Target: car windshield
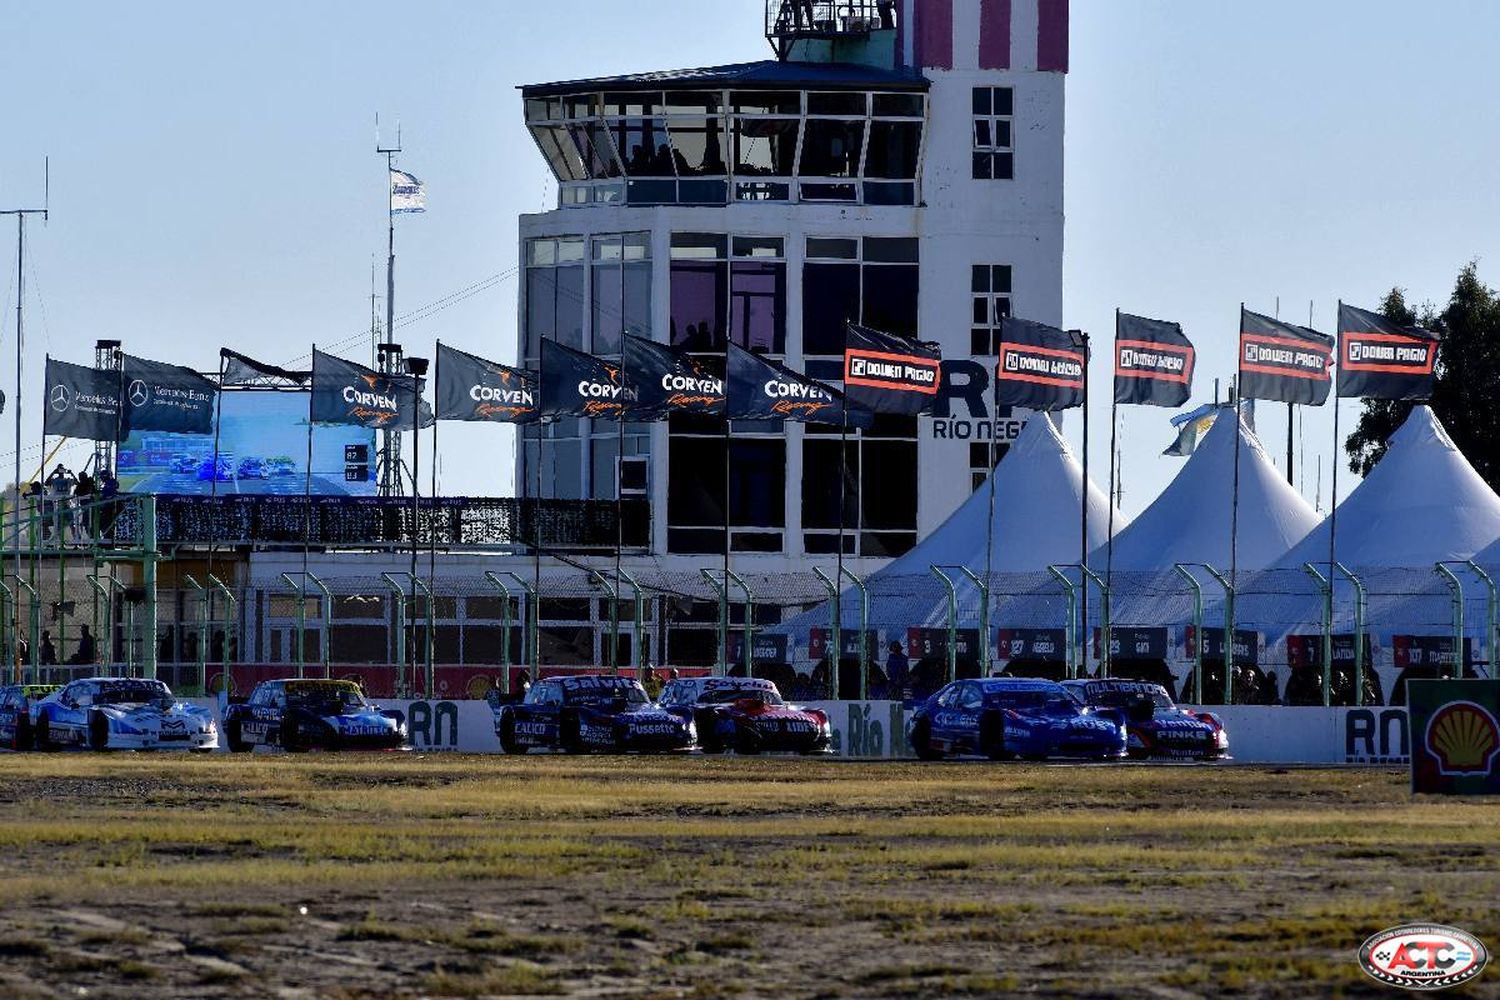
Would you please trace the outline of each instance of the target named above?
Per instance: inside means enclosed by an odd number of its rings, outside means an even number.
[[[311,705],[344,709],[361,708],[367,704],[363,696],[358,690],[351,688],[317,687],[299,691],[288,690],[288,704],[299,705]]]
[[[120,682],[100,685],[93,699],[94,704],[171,704],[171,696],[168,688],[161,682]]]
[[[1061,716],[1073,716],[1079,714],[1077,706],[1065,695],[1053,691],[1043,690],[1002,690],[989,693],[987,700],[989,704],[996,707],[1032,712],[1041,712],[1048,715]]]
[[[1127,688],[1101,685],[1090,688],[1087,692],[1088,699],[1091,704],[1102,707],[1127,708],[1140,699],[1144,698],[1149,699],[1157,710],[1172,710],[1175,706],[1172,700],[1160,686]]]
[[[648,700],[643,689],[635,685],[625,684],[571,688],[564,688],[564,700],[569,704],[601,704],[619,702],[635,705],[646,704]]]
[[[767,705],[777,706],[785,704],[778,693],[771,689],[745,687],[743,688],[717,688],[702,691],[698,699],[699,704],[726,704],[742,700],[754,701]]]

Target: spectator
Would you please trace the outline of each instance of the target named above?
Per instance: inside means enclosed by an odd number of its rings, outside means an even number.
[[[119,483],[112,471],[106,470],[101,473],[99,484],[99,505],[98,532],[101,539],[112,538],[114,524],[118,511]]]
[[[652,666],[646,666],[644,674],[642,684],[650,700],[654,701],[659,697],[664,685],[661,679]]]
[[[66,542],[70,533],[72,519],[70,503],[76,481],[72,473],[59,463],[47,480],[49,505],[48,518],[54,522],[56,539],[60,544]]]
[[[670,668],[668,672],[668,681],[674,681],[680,679],[679,669],[675,668]]]
[[[889,697],[894,700],[905,700],[910,680],[910,663],[900,642],[894,640],[889,643],[885,672]]]
[[[43,631],[41,635],[40,652],[40,666],[55,666],[57,662],[56,650],[51,638],[49,631]]]
[[[83,541],[92,537],[94,527],[97,522],[97,512],[93,505],[96,489],[94,478],[85,472],[79,474],[73,489],[74,504],[76,508],[73,537],[73,541]]]
[[[89,665],[95,663],[95,640],[91,633],[89,626],[85,624],[80,627],[80,636],[73,654],[68,661],[71,665]]]

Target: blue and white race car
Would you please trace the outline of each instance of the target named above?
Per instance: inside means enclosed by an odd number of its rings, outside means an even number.
[[[224,712],[224,731],[231,752],[248,752],[258,746],[301,752],[312,750],[399,750],[408,749],[408,727],[402,714],[370,704],[357,684],[349,680],[326,679],[285,679],[260,682],[246,701],[229,703]]]
[[[60,685],[38,685],[16,684],[0,687],[0,748],[19,751],[32,749],[34,745],[31,727],[31,707],[44,698],[60,690]]]
[[[97,750],[215,750],[220,742],[214,714],[208,709],[176,700],[167,685],[157,679],[91,678],[73,681],[31,707],[31,729],[35,746],[39,751],[75,747]]]
[[[919,759],[932,760],[950,756],[980,755],[991,759],[1069,757],[1103,759],[1123,757],[1126,752],[1127,730],[1117,713],[1097,714],[1079,707],[1062,686],[1050,680],[1000,677],[953,681],[915,709],[907,723],[907,740]]]
[[[1105,678],[1069,680],[1062,684],[1079,704],[1097,711],[1113,709],[1121,713],[1127,723],[1129,754],[1133,757],[1160,757],[1207,759],[1226,757],[1228,753],[1228,735],[1220,719],[1211,712],[1189,710],[1176,705],[1167,691],[1159,684],[1134,680]]]
[[[697,733],[692,720],[654,706],[639,681],[623,676],[569,676],[541,679],[531,687],[523,703],[499,705],[495,711],[495,731],[506,753],[524,753],[533,748],[560,749],[569,752],[684,752],[694,749]]]

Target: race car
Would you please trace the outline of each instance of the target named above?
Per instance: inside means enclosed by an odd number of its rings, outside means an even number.
[[[224,710],[224,726],[227,745],[232,752],[247,752],[259,746],[302,752],[310,750],[408,750],[408,724],[399,713],[383,710],[367,701],[358,685],[352,681],[328,679],[286,679],[261,682],[246,701],[231,701]]]
[[[239,461],[237,469],[237,479],[264,479],[268,477],[267,467],[262,459],[255,457],[248,457]]]
[[[825,713],[786,704],[773,681],[757,678],[703,677],[672,680],[661,693],[659,706],[695,724],[700,746],[704,753],[718,753],[731,749],[742,754],[783,751],[807,754],[832,752],[830,721]]]
[[[1131,757],[1158,756],[1205,759],[1224,757],[1228,755],[1228,735],[1220,719],[1212,713],[1193,711],[1176,706],[1169,693],[1160,684],[1124,679],[1066,680],[1063,685],[1078,704],[1100,712],[1114,709],[1124,717],[1128,730],[1128,751]]]
[[[550,748],[573,752],[680,752],[694,749],[697,734],[693,720],[652,705],[641,683],[629,677],[580,675],[542,679],[532,686],[522,704],[500,704],[495,710],[495,730],[505,753],[524,753],[533,748]]]
[[[165,683],[152,679],[101,677],[75,680],[32,705],[30,722],[35,748],[42,751],[76,746],[93,750],[215,750],[219,744],[219,734],[212,711],[176,700]]]
[[[34,704],[60,689],[60,685],[11,685],[0,688],[0,748],[19,751],[33,749],[33,743],[30,712]]]
[[[996,677],[951,682],[914,710],[906,725],[908,743],[919,758],[929,760],[950,756],[977,755],[992,759],[1070,757],[1101,759],[1124,757],[1127,744],[1126,728],[1116,714],[1102,715],[1080,707],[1058,683],[1042,679]]]

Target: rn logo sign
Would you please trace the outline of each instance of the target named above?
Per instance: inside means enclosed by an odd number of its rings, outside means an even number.
[[[1352,709],[1346,712],[1344,729],[1345,763],[1373,765],[1406,765],[1410,759],[1410,734],[1407,711],[1399,708],[1378,709]]]
[[[407,704],[404,710],[397,708],[393,710],[407,721],[410,742],[413,750],[454,752],[461,750],[459,709],[457,704],[451,701],[414,701]]]

